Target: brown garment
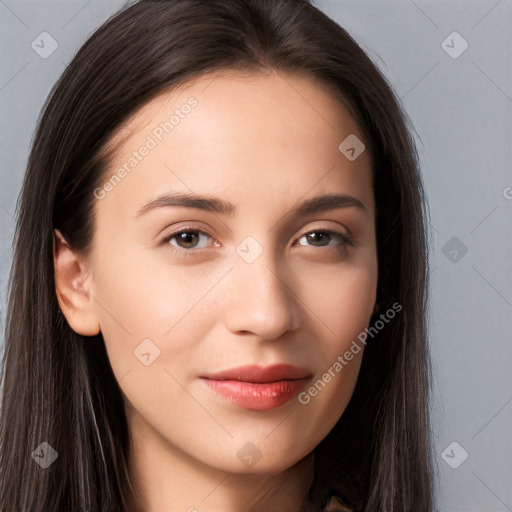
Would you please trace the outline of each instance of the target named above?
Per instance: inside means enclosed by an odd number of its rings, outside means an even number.
[[[333,495],[329,498],[327,505],[322,512],[354,512],[342,499],[337,496]]]

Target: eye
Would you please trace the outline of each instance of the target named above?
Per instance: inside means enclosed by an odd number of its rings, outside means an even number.
[[[206,232],[201,230],[188,227],[185,227],[167,236],[164,240],[164,242],[178,248],[172,252],[183,254],[198,249],[208,247],[208,239],[212,237]]]
[[[348,246],[354,246],[355,244],[351,237],[343,233],[330,230],[313,230],[298,239],[299,245],[305,245],[300,241],[306,241],[312,244],[313,247],[329,247],[334,246],[346,250]],[[330,243],[334,241],[334,244]]]

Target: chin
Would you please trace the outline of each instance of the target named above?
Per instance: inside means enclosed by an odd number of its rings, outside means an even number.
[[[279,441],[271,443],[267,442],[256,442],[236,443],[241,445],[234,453],[234,458],[231,451],[221,460],[212,461],[214,466],[225,471],[241,474],[277,474],[286,471],[310,455],[314,449],[313,445],[309,450],[304,448],[304,442],[298,441],[294,446],[290,446],[288,442],[279,443]]]

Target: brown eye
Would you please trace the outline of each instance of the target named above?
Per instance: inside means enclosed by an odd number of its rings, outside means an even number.
[[[317,231],[312,231],[302,236],[299,240],[299,245],[306,245],[300,242],[305,241],[309,244],[314,247],[343,246],[350,245],[354,245],[354,244],[350,237],[342,233],[329,230],[315,230]],[[334,243],[330,242],[334,241]]]
[[[208,246],[208,238],[210,238],[209,234],[203,231],[196,229],[185,228],[166,237],[165,242],[182,250],[203,248]],[[201,241],[206,242],[200,245]],[[172,243],[174,239],[176,243]]]

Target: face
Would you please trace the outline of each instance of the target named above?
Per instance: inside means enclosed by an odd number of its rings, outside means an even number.
[[[227,472],[263,472],[284,470],[306,456],[331,430],[348,404],[359,372],[363,350],[355,351],[353,341],[368,326],[376,298],[377,264],[370,154],[353,143],[365,139],[347,109],[323,86],[309,79],[281,73],[248,74],[225,72],[217,76],[208,75],[151,101],[127,122],[112,141],[116,151],[104,181],[96,191],[94,248],[88,259],[92,314],[97,319],[115,376],[124,395],[128,422],[133,436],[159,443],[163,450]],[[355,151],[339,146],[350,135]],[[352,350],[350,361],[342,356]]]

